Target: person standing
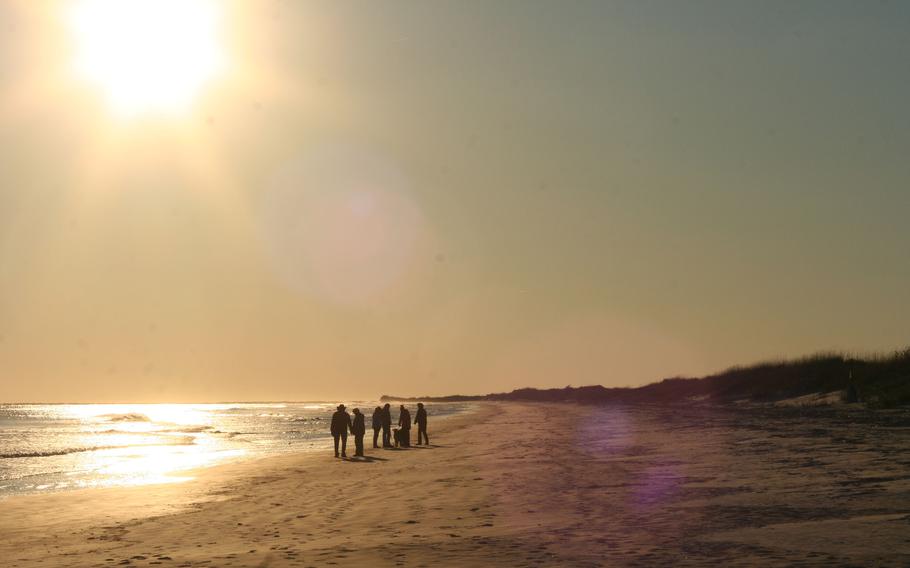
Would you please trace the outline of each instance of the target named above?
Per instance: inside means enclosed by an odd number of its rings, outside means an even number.
[[[391,417],[390,404],[386,403],[383,408],[382,425],[383,434],[382,435],[383,440],[382,444],[384,448],[388,448],[392,447],[391,432],[392,419]]]
[[[354,408],[353,411],[354,416],[351,428],[351,432],[354,436],[355,442],[355,456],[364,457],[364,449],[363,440],[365,433],[365,416],[360,412],[359,408]]]
[[[341,441],[341,457],[346,457],[346,444],[348,432],[351,427],[351,420],[350,416],[345,410],[345,404],[340,404],[332,417],[331,424],[331,433],[334,439],[335,457],[339,458],[339,441]]]
[[[427,413],[424,407],[423,403],[417,403],[418,408],[414,423],[418,425],[418,438],[417,445],[421,445],[422,439],[425,440],[425,445],[429,445],[427,433]]]
[[[371,426],[373,430],[373,448],[379,448],[378,441],[383,422],[383,408],[376,406],[371,418]]]
[[[400,405],[400,411],[398,425],[400,430],[399,433],[401,436],[401,446],[406,447],[410,447],[410,435],[411,419],[410,414],[404,405]]]

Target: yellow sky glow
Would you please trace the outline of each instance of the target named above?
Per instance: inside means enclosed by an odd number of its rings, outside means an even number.
[[[910,239],[907,149],[910,137],[907,23],[910,3],[837,4],[820,1],[743,3],[614,1],[589,3],[501,2],[252,2],[240,0],[16,0],[0,3],[0,328],[0,402],[141,402],[364,399],[382,394],[471,394],[571,384],[636,385],[672,376],[698,376],[734,365],[837,348],[859,353],[904,347],[910,334]]]

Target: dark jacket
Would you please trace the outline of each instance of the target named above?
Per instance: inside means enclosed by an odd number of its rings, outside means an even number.
[[[338,435],[346,434],[351,427],[351,419],[349,414],[343,410],[338,410],[333,414],[331,424],[331,432],[333,436]]]
[[[427,413],[425,408],[418,408],[416,413],[416,417],[414,423],[424,428],[426,427],[427,423]]]
[[[374,411],[372,415],[371,422],[372,429],[377,430],[382,429],[383,420],[383,416],[384,412],[381,408]]]
[[[411,424],[410,412],[406,409],[401,409],[400,413],[398,425],[403,430],[410,430]]]
[[[383,427],[390,428],[392,423],[391,412],[390,408],[383,408],[382,413],[383,413],[382,422]]]
[[[356,436],[360,435],[360,436],[364,435],[365,431],[365,417],[363,413],[359,413],[354,415],[353,419],[353,423],[351,427],[351,432]]]

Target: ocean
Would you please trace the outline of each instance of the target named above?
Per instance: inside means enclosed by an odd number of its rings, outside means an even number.
[[[235,460],[248,459],[293,452],[332,451],[328,424],[337,402],[283,402],[279,403],[155,404],[0,404],[0,498],[11,495],[97,487],[120,486],[183,481],[191,478],[190,470]],[[463,404],[427,404],[431,429],[433,419],[462,412],[469,406]],[[349,411],[358,406],[366,415],[367,437],[371,437],[370,420],[376,401],[346,403]],[[397,404],[392,405],[393,422],[397,420]],[[416,408],[408,404],[413,417]]]

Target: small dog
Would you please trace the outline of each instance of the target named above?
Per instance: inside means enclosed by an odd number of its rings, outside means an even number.
[[[399,448],[401,443],[401,439],[400,428],[393,428],[394,447]]]

